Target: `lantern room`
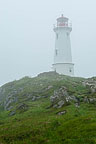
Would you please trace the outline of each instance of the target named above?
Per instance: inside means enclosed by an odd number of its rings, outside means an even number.
[[[57,20],[57,27],[68,27],[68,21],[69,19],[68,18],[63,16],[63,15],[62,13],[61,18],[60,16]]]

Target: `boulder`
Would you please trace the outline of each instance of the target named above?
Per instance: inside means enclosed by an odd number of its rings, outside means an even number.
[[[54,107],[60,108],[68,103],[69,103],[70,99],[70,97],[67,91],[67,88],[63,86],[57,91],[54,91],[54,95],[50,97],[50,101],[51,101],[53,107],[56,108]]]
[[[84,101],[85,103],[96,104],[96,98],[92,97],[88,98],[89,97],[85,97],[83,101]]]
[[[89,103],[94,104],[96,103],[96,98],[89,98]]]
[[[32,99],[32,101],[35,101],[36,100],[36,96],[33,96]]]
[[[9,95],[8,98],[7,97],[4,103],[4,108],[5,110],[9,110],[10,109],[9,106],[10,108],[12,103],[16,103],[18,100],[18,98],[17,97],[13,97],[12,95]]]
[[[91,92],[94,93],[96,92],[96,85],[95,85],[91,87]]]
[[[57,108],[59,106],[56,104],[52,106],[54,107],[52,108]]]
[[[62,115],[66,114],[66,110],[62,111],[61,111],[57,113],[58,115]]]
[[[64,101],[62,100],[58,102],[58,108],[60,108],[64,105]]]
[[[82,84],[84,87],[88,87],[90,89],[91,93],[95,93],[96,91],[96,79],[88,79],[84,81],[83,80]]]
[[[75,103],[75,107],[78,108],[80,107],[80,103]]]
[[[16,111],[11,111],[9,115],[10,116],[12,116],[16,114]]]
[[[13,106],[11,106],[6,109],[9,111],[13,109]]]
[[[22,111],[23,110],[24,111],[28,110],[28,105],[24,103],[20,103],[17,107],[16,110]]]
[[[86,103],[89,103],[89,99],[86,97],[82,100]]]
[[[75,97],[76,96],[69,95],[68,91],[66,87],[62,86],[58,91],[54,91],[54,95],[50,97],[50,101],[51,101],[53,107],[56,108],[60,108],[64,106],[65,105],[71,104],[69,103],[71,102],[78,103],[79,106],[80,102],[79,98]]]
[[[50,85],[44,90],[46,91],[51,89],[52,88],[54,87]]]

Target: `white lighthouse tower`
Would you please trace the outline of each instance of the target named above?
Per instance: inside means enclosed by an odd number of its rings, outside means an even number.
[[[62,15],[62,16],[57,19],[57,24],[58,25],[54,26],[54,31],[56,35],[55,43],[55,47],[54,62],[53,67],[54,71],[55,71],[60,74],[72,76],[74,76],[74,64],[72,62],[71,47],[70,38],[70,34],[72,30],[72,25],[69,24],[69,19],[67,18]]]

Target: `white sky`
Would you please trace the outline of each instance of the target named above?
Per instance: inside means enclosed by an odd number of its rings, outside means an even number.
[[[71,34],[71,38],[72,50],[73,61],[75,64],[75,75],[80,76],[87,77],[96,76],[96,65],[95,67],[96,59],[96,4],[96,0],[39,0],[0,0],[0,85],[13,80],[18,79],[24,76],[34,76],[42,72],[51,70],[51,66],[53,62],[54,51],[55,43],[55,35],[53,31],[53,25],[56,21],[56,18],[60,16],[62,13],[69,18],[72,22],[73,26],[73,30]]]

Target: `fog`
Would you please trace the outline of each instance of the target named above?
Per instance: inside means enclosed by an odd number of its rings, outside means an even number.
[[[72,25],[73,29],[71,33],[71,41],[72,53],[73,61],[75,65],[75,76],[89,77],[96,76],[96,68],[95,64],[96,60],[96,15],[95,17],[96,11],[96,0],[39,0],[0,0],[0,85],[13,80],[21,78],[25,76],[35,76],[41,72],[50,71],[52,66],[54,53],[55,43],[55,35],[53,31],[53,24],[56,23],[56,18],[60,16],[62,13],[66,16],[72,21]]]

